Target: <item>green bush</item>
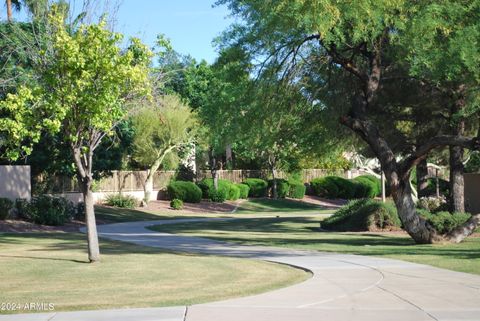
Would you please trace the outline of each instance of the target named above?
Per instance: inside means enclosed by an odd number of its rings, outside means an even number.
[[[34,197],[26,207],[26,215],[29,219],[38,224],[56,226],[63,225],[74,217],[76,213],[76,207],[72,202],[62,197],[56,197],[45,195]]]
[[[235,184],[231,183],[229,186],[228,194],[227,195],[227,199],[230,200],[238,200],[240,197],[240,190]]]
[[[175,210],[179,210],[183,209],[184,204],[182,200],[178,199],[172,199],[170,203],[170,207],[174,209]]]
[[[421,209],[417,209],[418,213],[430,223],[439,233],[444,234],[449,233],[459,226],[470,220],[471,214],[467,213],[457,213],[459,212],[452,213],[445,211],[434,213],[432,213],[427,210]]]
[[[209,199],[213,202],[219,203],[223,203],[227,198],[227,190],[225,189],[220,189],[216,190],[212,188],[209,193]]]
[[[434,178],[428,178],[427,183],[428,181],[428,185],[425,191],[425,195],[436,195],[436,179]],[[450,185],[449,187],[449,182],[443,179],[439,179],[439,191],[441,195],[449,195],[449,191]]]
[[[353,181],[356,185],[355,196],[355,198],[373,198],[378,195],[378,189],[376,183],[369,179],[363,176],[360,176],[355,178],[354,177]]]
[[[331,216],[321,222],[321,227],[328,230],[347,231],[371,231],[396,228],[400,227],[401,223],[394,205],[390,203],[382,203],[382,202],[370,199],[360,199],[351,201],[346,205],[337,211]]]
[[[17,214],[20,218],[29,219],[28,213],[29,207],[29,202],[27,199],[19,198],[15,200],[15,205],[14,205],[17,211]]]
[[[237,200],[240,196],[240,191],[236,185],[230,181],[222,179],[218,179],[218,189],[219,190],[215,191],[213,181],[214,180],[210,178],[206,178],[208,179],[204,179],[197,184],[200,188],[202,190],[202,194],[203,198],[207,198],[215,202],[222,202],[226,200]]]
[[[290,184],[288,196],[295,199],[303,199],[305,195],[306,191],[306,187],[304,183],[295,181],[289,181],[289,185]]]
[[[312,180],[310,184],[315,195],[322,197],[331,198],[336,198],[338,195],[338,188],[334,181],[331,179],[331,175],[326,177],[316,178]]]
[[[249,189],[250,189],[248,185],[241,183],[239,184],[235,184],[239,190],[240,193],[239,198],[243,199],[247,199],[249,194]]]
[[[265,180],[257,178],[248,178],[242,183],[249,186],[249,197],[265,197],[267,194],[268,183]]]
[[[288,181],[284,179],[276,179],[277,189],[277,197],[279,198],[283,198],[287,197],[289,192],[290,186]],[[269,180],[268,183],[268,188],[269,188],[271,192],[270,193],[271,197],[273,197],[273,180]]]
[[[117,194],[110,194],[106,196],[105,203],[106,205],[121,208],[127,208],[131,209],[136,207],[138,204],[138,200],[135,198],[129,195],[124,195],[119,193]]]
[[[167,192],[171,200],[172,199],[179,199],[185,202],[190,203],[199,203],[202,198],[202,190],[196,185],[192,182],[184,181],[172,181],[167,187]]]
[[[338,189],[338,193],[337,196],[338,198],[347,199],[351,199],[355,198],[355,195],[356,187],[355,183],[350,180],[341,177],[335,176],[330,176],[330,178],[336,185]]]
[[[9,212],[13,207],[14,204],[13,201],[7,198],[0,198],[0,220],[4,220],[8,218],[9,214]]]

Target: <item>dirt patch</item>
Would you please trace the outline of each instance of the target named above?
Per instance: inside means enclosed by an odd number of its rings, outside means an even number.
[[[207,201],[203,201],[199,203],[184,203],[184,208],[181,210],[175,210],[170,207],[170,201],[157,200],[157,201],[150,201],[147,207],[143,207],[137,208],[137,210],[152,211],[169,214],[197,214],[220,213],[226,213],[224,214],[232,213],[241,202],[246,200],[228,201],[221,203],[216,203]]]
[[[332,199],[321,198],[321,197],[309,195],[305,195],[303,199],[301,201],[308,203],[317,205],[328,208],[339,208],[346,204],[347,204],[348,200],[336,199],[332,200]]]
[[[80,227],[84,226],[84,222],[79,221],[75,221],[69,222],[62,226],[53,226],[39,225],[34,223],[21,220],[5,220],[0,222],[0,232],[77,232]]]

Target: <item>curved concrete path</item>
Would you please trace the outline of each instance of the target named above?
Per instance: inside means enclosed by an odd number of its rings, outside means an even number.
[[[156,232],[146,229],[147,226],[183,222],[198,222],[206,219],[188,219],[184,220],[166,220],[112,224],[99,226],[99,232],[102,237],[148,246],[163,248],[174,251],[252,258],[293,265],[311,271],[314,276],[303,283],[259,295],[185,307],[137,309],[59,313],[28,315],[0,316],[0,320],[30,320],[69,321],[84,320],[95,321],[120,320],[152,321],[156,320],[195,321],[260,321],[359,320],[417,321],[424,320],[480,320],[480,276],[457,272],[395,260],[370,257],[253,246],[244,246],[200,238],[182,236]]]

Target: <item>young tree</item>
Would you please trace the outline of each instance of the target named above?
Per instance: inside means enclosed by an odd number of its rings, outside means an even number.
[[[16,95],[11,95],[0,105],[3,112],[8,113],[10,117],[8,121],[4,120],[0,124],[0,129],[4,134],[4,145],[10,158],[19,157],[18,147],[21,143],[25,152],[30,152],[31,143],[25,142],[25,138],[29,138],[33,141],[38,141],[40,130],[47,129],[53,132],[60,131],[71,150],[75,166],[77,179],[84,198],[88,241],[88,255],[90,262],[99,261],[100,257],[94,210],[94,202],[92,189],[93,177],[92,173],[94,152],[104,137],[113,133],[113,129],[127,114],[125,101],[138,95],[149,94],[148,66],[150,62],[150,51],[137,40],[133,39],[130,46],[126,51],[118,47],[123,37],[106,29],[104,20],[98,24],[82,25],[76,30],[69,30],[65,24],[63,16],[55,13],[55,6],[49,17],[51,43],[41,50],[41,56],[34,67],[39,79],[36,88],[21,87]]]
[[[133,149],[133,159],[140,164],[147,167],[147,174],[144,186],[144,205],[150,201],[153,188],[153,181],[154,175],[164,161],[166,156],[182,147],[190,144],[194,141],[197,124],[195,113],[186,105],[182,103],[179,97],[174,95],[157,96],[153,101],[143,106],[132,118],[134,130]]]
[[[480,221],[480,214],[474,216],[463,226],[446,235],[441,235],[424,219],[416,211],[410,184],[411,169],[425,158],[433,148],[448,146],[458,146],[471,149],[480,149],[480,138],[441,134],[431,137],[415,148],[403,152],[400,160],[395,153],[391,142],[387,141],[380,130],[380,125],[372,116],[372,108],[379,103],[378,98],[383,86],[385,73],[398,67],[420,65],[427,71],[432,67],[446,77],[460,75],[450,71],[462,71],[468,76],[461,77],[478,90],[478,63],[480,55],[473,39],[478,39],[480,17],[477,3],[446,1],[440,4],[434,1],[385,1],[372,3],[364,1],[349,2],[327,1],[286,1],[266,2],[258,0],[220,0],[220,4],[228,4],[234,14],[240,15],[246,22],[230,32],[235,43],[240,43],[279,68],[284,75],[293,75],[290,79],[294,82],[299,80],[289,70],[302,68],[310,64],[327,64],[333,72],[349,75],[353,85],[349,94],[350,106],[340,117],[341,123],[349,128],[367,143],[380,162],[388,180],[393,198],[405,229],[417,243],[429,243],[446,240],[458,242],[473,232]],[[444,39],[449,39],[450,56],[456,57],[454,65],[438,56],[429,54],[431,48]],[[415,80],[435,84],[435,78],[427,72]],[[444,19],[446,12],[453,14],[457,19]],[[427,20],[421,18],[423,13],[430,13]],[[327,82],[328,75],[322,75]],[[437,37],[439,32],[445,36]],[[422,32],[423,26],[428,32]]]

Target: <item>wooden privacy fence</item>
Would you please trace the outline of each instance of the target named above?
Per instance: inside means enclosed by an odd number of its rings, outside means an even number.
[[[143,190],[146,175],[146,171],[112,171],[110,176],[101,179],[95,183],[93,188],[95,192],[126,192]],[[239,184],[247,178],[261,178],[266,179],[270,177],[269,170],[218,170],[219,179],[226,179]],[[347,178],[352,178],[366,173],[359,170],[335,170],[313,169],[306,169],[301,171],[304,182],[309,182],[315,178],[331,175],[341,176]],[[67,177],[55,177],[51,184],[52,191],[56,193],[75,192],[80,192],[75,179]],[[154,190],[163,190],[176,175],[177,171],[157,171],[154,177]],[[206,178],[211,178],[211,172],[206,170],[196,172],[196,181]],[[287,178],[287,173],[278,170],[277,178]]]

